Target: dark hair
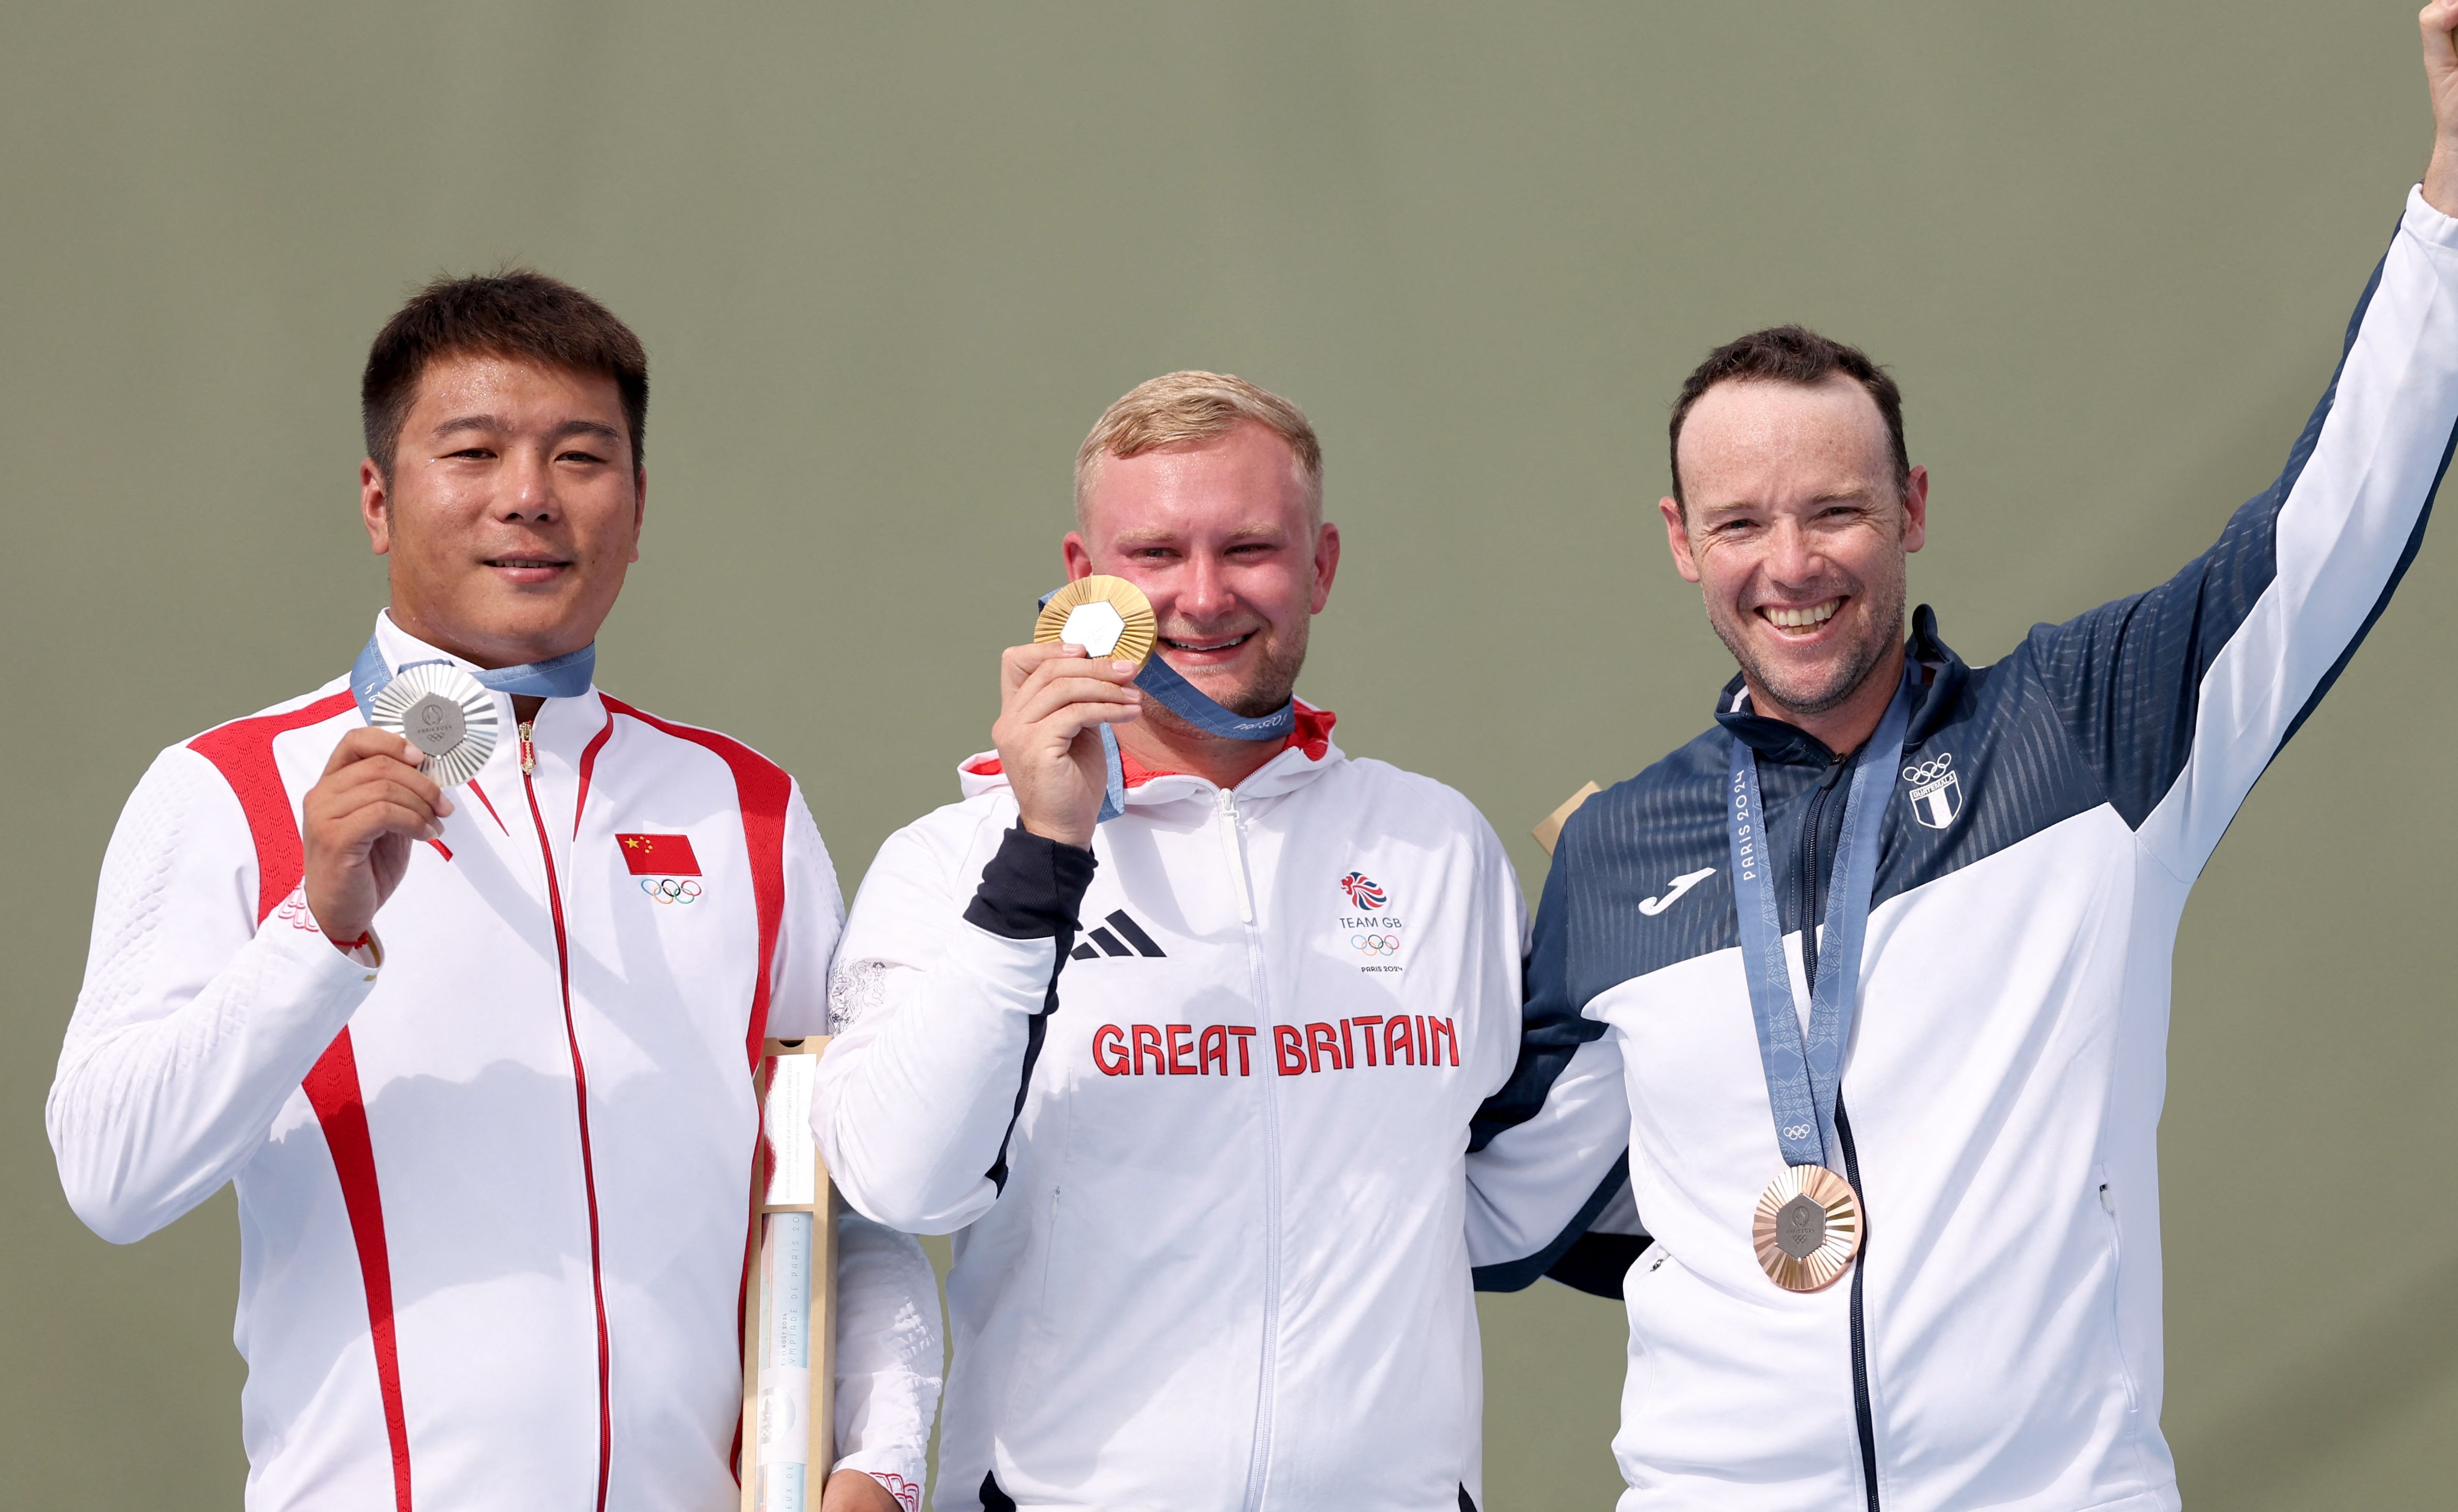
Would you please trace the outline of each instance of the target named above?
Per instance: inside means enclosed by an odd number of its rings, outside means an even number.
[[[362,382],[362,413],[367,453],[389,477],[398,440],[427,366],[441,356],[479,353],[523,359],[614,378],[620,394],[635,468],[642,455],[648,390],[645,352],[636,335],[599,301],[572,285],[531,270],[512,268],[492,275],[436,279],[414,296],[383,326],[371,347]]]
[[[1755,331],[1717,348],[1687,377],[1673,408],[1670,422],[1672,492],[1677,505],[1685,505],[1678,462],[1678,439],[1691,409],[1709,389],[1720,383],[1757,381],[1814,385],[1840,372],[1856,381],[1872,398],[1887,428],[1899,495],[1908,493],[1910,468],[1906,442],[1900,390],[1890,376],[1859,349],[1833,341],[1796,323]]]

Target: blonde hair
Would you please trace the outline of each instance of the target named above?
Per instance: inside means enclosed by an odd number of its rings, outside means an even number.
[[[1233,375],[1184,369],[1157,377],[1136,386],[1107,408],[1079,447],[1074,472],[1074,503],[1079,528],[1084,525],[1090,489],[1101,457],[1128,459],[1160,447],[1217,439],[1249,421],[1262,425],[1287,444],[1309,496],[1309,515],[1319,524],[1323,507],[1323,457],[1317,434],[1302,411],[1286,399]]]

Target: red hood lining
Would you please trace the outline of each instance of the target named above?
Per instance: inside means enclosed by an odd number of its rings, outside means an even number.
[[[1295,705],[1295,725],[1281,749],[1301,749],[1308,761],[1322,761],[1327,754],[1330,733],[1339,717],[1332,711],[1318,709],[1298,700]],[[1170,769],[1146,769],[1122,748],[1119,755],[1124,785],[1133,789],[1157,777],[1188,774]],[[990,777],[1003,775],[1003,765],[995,754],[966,762],[961,770],[970,776]]]

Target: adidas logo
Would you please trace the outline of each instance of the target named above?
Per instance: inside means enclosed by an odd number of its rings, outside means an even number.
[[[1101,956],[1121,957],[1139,955],[1148,958],[1163,958],[1165,953],[1147,932],[1135,922],[1122,909],[1109,914],[1102,926],[1095,926],[1071,954],[1073,960],[1094,960]]]

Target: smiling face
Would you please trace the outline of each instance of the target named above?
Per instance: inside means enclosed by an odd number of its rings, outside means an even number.
[[[646,480],[635,462],[618,388],[613,377],[486,353],[448,353],[428,362],[399,435],[388,477],[370,458],[361,467],[363,516],[375,551],[389,558],[391,614],[406,632],[487,668],[564,655],[593,642],[638,552]]]
[[[1065,537],[1070,580],[1097,571],[1133,580],[1154,604],[1159,655],[1207,695],[1240,715],[1269,715],[1289,701],[1304,658],[1311,618],[1326,602],[1341,552],[1338,528],[1318,522],[1316,505],[1287,444],[1261,424],[1245,422],[1212,441],[1155,448],[1130,458],[1101,456],[1084,496],[1083,528]],[[1165,724],[1177,716],[1148,703],[1144,718]]]
[[[1668,497],[1659,503],[1677,569],[1700,588],[1712,627],[1739,663],[1759,712],[1808,726],[1868,694],[1870,673],[1896,665],[1904,632],[1906,553],[1920,549],[1925,537],[1927,476],[1918,466],[1899,493],[1887,429],[1874,402],[1860,384],[1840,373],[1814,386],[1764,380],[1719,383],[1699,397],[1680,429],[1677,459],[1687,509]]]

